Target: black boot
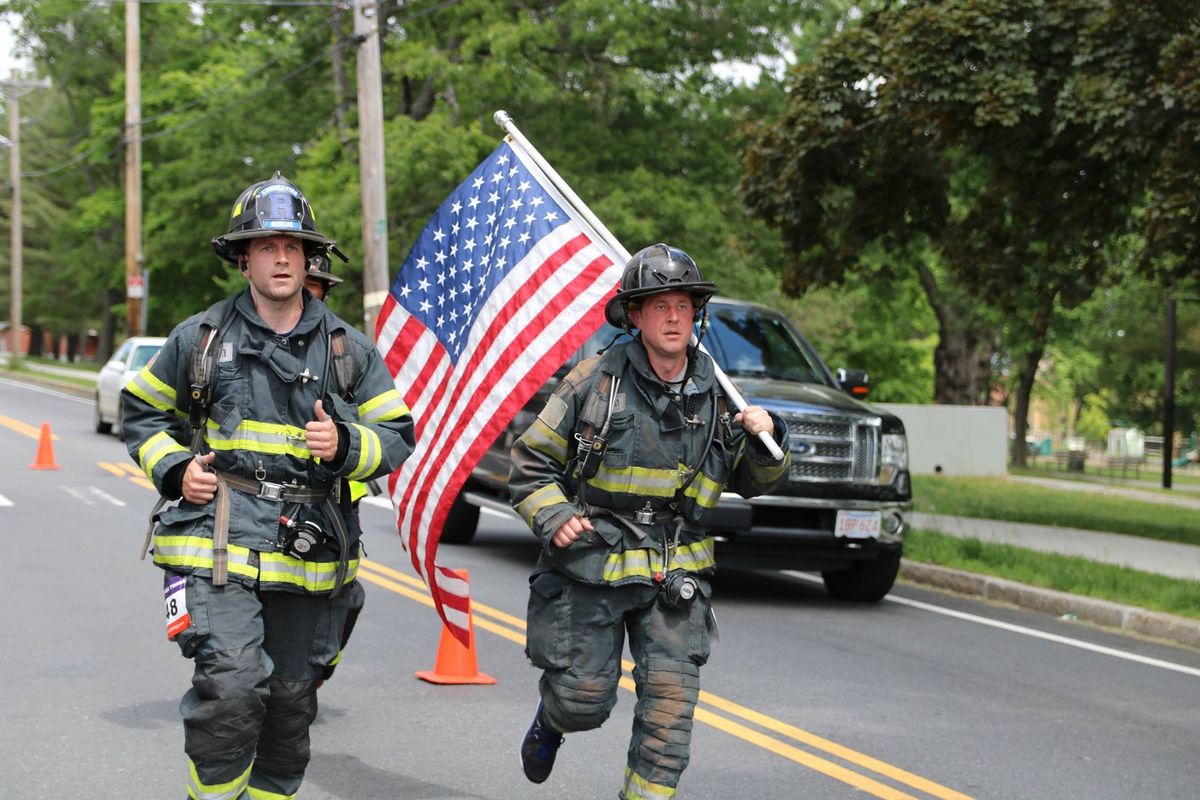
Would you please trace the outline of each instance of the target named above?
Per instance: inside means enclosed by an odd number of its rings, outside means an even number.
[[[563,735],[553,728],[545,718],[543,705],[540,701],[533,722],[524,737],[521,747],[521,759],[524,772],[529,781],[539,784],[544,782],[551,773],[558,750],[563,741]]]

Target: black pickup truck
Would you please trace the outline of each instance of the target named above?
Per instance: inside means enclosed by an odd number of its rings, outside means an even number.
[[[725,492],[709,521],[719,565],[821,572],[828,592],[839,599],[874,602],[889,593],[899,568],[907,517],[912,508],[905,433],[901,420],[858,399],[867,394],[867,375],[842,369],[835,375],[787,319],[765,306],[716,297],[709,303],[710,327],[703,344],[750,403],[760,405],[782,417],[790,428],[792,464],[788,481],[775,494],[748,499]],[[441,541],[466,544],[474,537],[481,506],[509,512],[507,484],[510,447],[540,411],[556,383],[580,360],[595,354],[619,333],[607,325],[590,338],[568,363],[520,411],[475,468],[451,510]]]

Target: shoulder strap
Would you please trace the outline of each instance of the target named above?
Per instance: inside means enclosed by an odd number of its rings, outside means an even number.
[[[210,306],[201,320],[197,337],[189,358],[188,370],[189,384],[188,422],[193,432],[192,452],[197,452],[203,436],[203,429],[208,413],[217,360],[223,338],[233,318],[235,297],[228,297]]]
[[[348,401],[353,398],[353,390],[359,376],[359,365],[346,343],[347,333],[343,328],[337,328],[329,336],[329,346],[332,356],[332,369],[338,394]]]

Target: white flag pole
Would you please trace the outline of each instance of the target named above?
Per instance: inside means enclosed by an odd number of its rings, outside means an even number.
[[[529,156],[555,185],[558,190],[588,222],[623,262],[627,263],[631,257],[630,253],[570,187],[566,182],[519,130],[506,110],[497,110],[493,118],[495,123],[507,133],[511,143],[516,144]],[[716,362],[712,359],[717,381],[739,413],[747,406],[745,399]],[[769,433],[762,431],[757,435],[776,460],[783,460],[784,454]],[[698,343],[693,333],[693,345]],[[701,350],[708,354],[701,343]]]

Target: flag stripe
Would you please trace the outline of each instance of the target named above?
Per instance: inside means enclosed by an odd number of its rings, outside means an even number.
[[[511,385],[503,382],[503,373],[509,371],[521,374],[526,370],[513,369],[512,363],[525,360],[518,355],[510,362],[506,359],[498,361],[483,383],[494,387],[480,404],[470,426],[462,431],[462,435],[443,438],[446,451],[440,461],[442,470],[431,474],[422,487],[427,492],[433,484],[441,486],[441,491],[456,494],[465,479],[465,474],[455,484],[452,470],[461,460],[476,463],[503,426],[495,423],[500,419],[509,420],[520,406],[510,408],[503,401],[512,396]],[[607,259],[596,259],[562,292],[551,298],[535,323],[522,329],[519,336],[507,352],[519,349],[521,355],[527,353],[542,339],[552,320],[573,308],[565,296],[574,288],[577,294],[587,297],[583,289],[575,288],[574,283],[590,287],[603,272],[608,263]],[[422,491],[413,505],[414,517],[420,518],[431,495]],[[439,521],[443,522],[449,508],[443,506],[430,522],[429,529],[440,529]],[[544,375],[543,381],[558,367],[554,363]]]
[[[521,346],[525,328],[512,331],[517,336],[511,341],[504,343],[504,334],[509,331],[508,324],[518,310],[524,307],[532,297],[539,294],[544,282],[586,242],[586,238],[581,235],[566,243],[549,257],[528,280],[521,283],[502,306],[494,310],[495,315],[489,318],[480,338],[494,344],[488,349],[477,349],[463,369],[457,372],[437,390],[445,394],[444,401],[428,411],[428,423],[436,425],[432,435],[432,442],[444,442],[447,435],[453,434],[456,441],[466,432],[446,430],[458,420],[448,416],[448,412],[458,405],[465,391],[487,384],[493,375],[481,376],[479,370],[487,363],[489,368],[504,361],[503,356],[510,356],[514,346]],[[415,472],[422,473],[430,461],[438,460],[445,454],[440,450],[431,449],[424,452]],[[402,505],[409,507],[410,496],[417,487],[409,485],[408,494],[403,498]],[[479,319],[486,319],[490,315],[484,314]],[[502,374],[494,379],[504,379]]]
[[[437,545],[450,510],[472,469],[517,411],[603,322],[603,304],[615,289],[621,270],[611,249],[569,205],[528,157],[503,142],[439,207],[412,248],[391,286],[377,324],[377,345],[415,418],[417,443],[413,455],[387,480],[398,529],[415,571],[425,580],[446,627],[464,643],[469,633],[469,585],[460,574],[437,563]]]

